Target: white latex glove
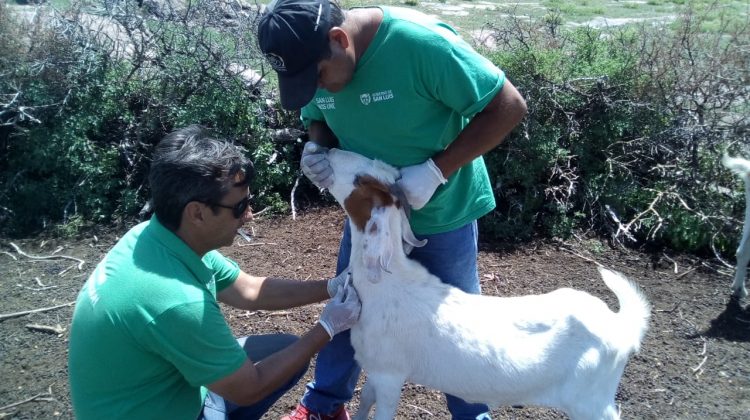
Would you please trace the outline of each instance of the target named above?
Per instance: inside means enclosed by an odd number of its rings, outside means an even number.
[[[328,188],[333,182],[333,171],[327,158],[326,153],[329,149],[319,145],[311,141],[307,141],[303,149],[300,165],[303,173],[319,188]]]
[[[334,296],[338,290],[339,286],[343,286],[346,285],[346,281],[351,272],[349,268],[347,268],[341,273],[335,277],[328,280],[327,285],[327,290],[330,297],[334,297]]]
[[[346,286],[340,286],[335,295],[324,308],[318,321],[332,339],[337,334],[343,331],[350,329],[358,320],[361,309],[361,304],[357,292],[350,283]]]
[[[420,209],[426,205],[439,186],[447,182],[441,171],[435,164],[431,158],[421,164],[405,167],[400,170],[401,178],[397,180],[397,184],[403,192],[412,208],[416,210]]]

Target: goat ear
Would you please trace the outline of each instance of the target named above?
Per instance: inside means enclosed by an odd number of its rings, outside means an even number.
[[[371,216],[367,223],[364,231],[363,250],[363,261],[367,274],[367,278],[370,282],[375,283],[379,282],[383,271],[390,273],[389,268],[393,253],[393,248],[389,226],[387,222],[386,213],[384,208],[375,208],[372,212]]]
[[[399,208],[401,223],[401,227],[403,244],[403,248],[406,255],[410,254],[414,247],[422,247],[427,244],[427,239],[421,240],[417,240],[410,226],[409,220],[405,210],[403,206]]]

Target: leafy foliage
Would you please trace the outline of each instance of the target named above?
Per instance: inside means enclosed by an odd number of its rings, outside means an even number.
[[[499,205],[495,211],[481,220],[485,238],[516,242],[537,235],[565,238],[581,230],[609,236],[615,242],[664,246],[696,252],[731,253],[739,236],[744,202],[740,181],[718,163],[723,152],[748,154],[749,53],[747,21],[723,19],[721,9],[702,4],[699,12],[689,8],[670,26],[647,26],[606,29],[563,26],[562,2],[548,2],[554,8],[537,21],[511,17],[488,27],[497,48],[484,51],[522,92],[530,109],[527,117],[502,146],[485,155]],[[71,234],[91,223],[105,223],[135,217],[149,196],[145,180],[152,146],[175,127],[196,123],[211,127],[244,147],[255,163],[259,174],[252,187],[258,198],[256,207],[288,212],[290,191],[302,179],[296,197],[325,201],[296,169],[301,147],[298,115],[280,110],[266,81],[265,65],[253,39],[256,11],[232,2],[150,2],[142,10],[133,1],[93,0],[59,12],[38,15],[32,20],[17,18],[0,2],[0,227],[5,234],[23,234],[59,224],[58,233]]]
[[[261,61],[252,37],[255,14],[210,2],[200,2],[187,10],[178,2],[166,2],[162,9],[145,13],[132,2],[108,1],[76,6],[64,12],[41,13],[30,23],[17,18],[3,5],[0,9],[0,37],[10,40],[25,39],[17,34],[28,32],[32,42],[3,43],[1,62],[3,75],[0,85],[4,105],[0,117],[0,170],[2,177],[0,219],[4,220],[3,231],[8,234],[23,234],[60,223],[83,227],[91,223],[106,223],[136,216],[148,197],[147,172],[151,148],[168,132],[177,127],[196,123],[215,128],[220,134],[245,146],[260,166],[256,184],[260,206],[269,205],[280,211],[286,209],[280,197],[290,191],[294,176],[290,159],[271,161],[272,154],[288,155],[291,144],[277,143],[267,134],[268,129],[288,121],[261,86],[262,74],[249,79],[242,73]],[[232,15],[235,26],[226,26],[225,16]]]
[[[484,219],[484,228],[503,240],[524,240],[535,234],[566,238],[577,230],[583,229],[609,235],[614,241],[663,245],[694,252],[711,250],[724,255],[733,251],[741,224],[741,194],[728,197],[723,191],[736,190],[736,180],[719,165],[723,151],[747,152],[748,123],[746,109],[749,53],[740,47],[748,42],[748,28],[727,22],[719,34],[700,31],[701,17],[688,9],[670,31],[658,26],[602,30],[585,27],[562,31],[554,14],[538,23],[510,19],[504,26],[493,27],[499,49],[488,54],[508,75],[526,98],[529,109],[528,117],[504,145],[486,156],[500,204],[495,213]]]

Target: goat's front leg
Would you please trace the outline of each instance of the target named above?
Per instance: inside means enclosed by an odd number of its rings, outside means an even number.
[[[374,420],[390,420],[394,419],[401,393],[401,389],[405,381],[404,377],[399,375],[383,374],[373,374],[368,372],[367,381],[362,394],[362,401],[360,409],[357,414],[357,420],[363,420],[367,417],[360,418],[359,416],[366,403],[373,404],[367,400],[365,399],[374,399],[375,405],[375,411]]]
[[[353,416],[352,420],[367,420],[369,416],[369,413],[372,407],[375,403],[375,392],[374,388],[369,380],[367,380],[364,385],[361,393],[359,407],[357,413]]]
[[[747,271],[747,267],[750,262],[750,235],[744,235],[736,254],[736,258],[737,262],[734,281],[732,287],[733,295],[740,298],[745,298],[748,294],[745,284],[745,282]],[[750,223],[749,219],[746,223]]]

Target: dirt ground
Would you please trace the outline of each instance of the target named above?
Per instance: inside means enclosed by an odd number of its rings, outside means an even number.
[[[717,271],[716,262],[661,252],[650,254],[610,247],[596,240],[579,238],[564,243],[536,242],[510,247],[482,244],[479,262],[484,294],[509,296],[544,293],[560,287],[574,287],[599,296],[612,305],[615,299],[599,278],[593,260],[626,274],[642,286],[653,307],[651,324],[640,353],[630,359],[616,397],[624,419],[750,419],[750,311],[727,295],[731,281],[728,270]],[[19,240],[0,239],[0,399],[0,418],[29,419],[72,418],[67,376],[67,342],[72,306],[6,318],[8,314],[72,303],[86,276],[123,231],[91,233],[77,240],[34,238]],[[224,251],[252,274],[287,276],[305,279],[329,277],[334,271],[343,212],[337,208],[311,209],[295,218],[258,218],[247,227],[255,232],[252,242],[238,241]],[[301,334],[315,322],[323,304],[279,312],[248,312],[226,308],[226,315],[237,335],[280,331]],[[417,385],[405,385],[397,418],[449,418],[442,394]],[[549,409],[500,407],[492,412],[495,419],[558,419],[566,417]],[[265,418],[276,419],[294,407],[313,371],[311,367],[306,378],[272,408]],[[348,408],[356,412],[358,391]],[[44,327],[60,327],[61,333],[45,331]],[[81,270],[74,258],[84,261]]]

